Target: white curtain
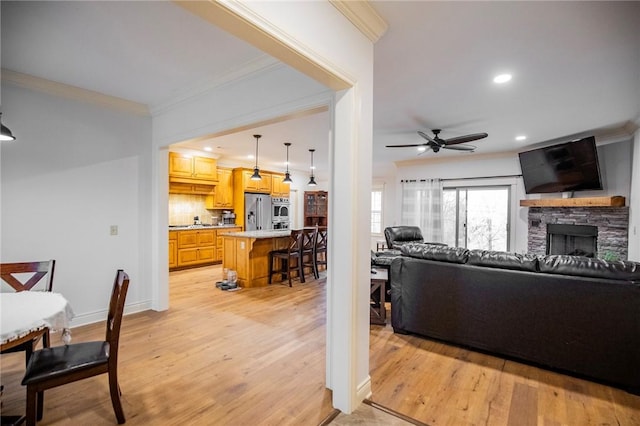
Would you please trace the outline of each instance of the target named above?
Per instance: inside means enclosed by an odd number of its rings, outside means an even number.
[[[427,179],[418,181],[406,181],[402,182],[402,198],[401,221],[402,225],[415,225],[421,228],[425,242],[443,242],[443,207],[442,203],[443,193],[442,183],[440,179]]]

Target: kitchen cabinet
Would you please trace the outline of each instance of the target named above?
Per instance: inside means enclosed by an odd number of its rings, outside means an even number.
[[[198,184],[187,183],[179,182],[169,182],[169,193],[178,194],[194,194],[209,195],[213,196],[215,192],[216,187],[214,185]]]
[[[213,194],[208,195],[205,201],[205,205],[207,209],[216,209],[233,208],[233,186],[232,169],[217,168],[217,178],[218,182],[215,187]]]
[[[224,251],[224,240],[223,235],[233,232],[238,232],[242,231],[242,227],[228,227],[230,228],[218,229],[217,232],[216,250],[217,248],[216,260],[224,261],[223,257]]]
[[[189,156],[175,152],[169,152],[169,177],[171,182],[200,183],[217,182],[217,163],[216,159],[207,157]]]
[[[177,267],[177,232],[169,231],[168,258],[169,268],[173,268]]]
[[[304,191],[304,226],[327,226],[328,214],[328,193],[325,191]]]
[[[270,194],[272,187],[272,173],[265,171],[259,171],[262,179],[258,181],[254,181],[250,179],[253,174],[253,169],[234,169],[234,189],[239,185],[243,192],[254,192]]]
[[[213,263],[217,260],[216,233],[216,229],[198,229],[196,230],[191,230],[171,231],[177,234],[176,243],[177,247],[176,254],[176,268]]]
[[[271,195],[274,197],[289,198],[290,194],[290,185],[282,182],[285,176],[284,174],[276,173],[272,173],[272,188]]]

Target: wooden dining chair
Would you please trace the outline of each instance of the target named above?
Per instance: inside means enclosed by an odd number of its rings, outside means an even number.
[[[303,229],[302,237],[301,252],[300,257],[303,270],[306,268],[310,268],[313,275],[315,279],[319,278],[315,256],[315,249],[317,234],[317,227]]]
[[[269,274],[268,283],[272,284],[272,274],[281,274],[283,280],[287,277],[290,288],[292,285],[292,272],[297,271],[301,283],[305,282],[300,255],[301,255],[302,230],[292,230],[289,239],[287,248],[278,250],[273,250],[269,252]],[[274,267],[274,263],[278,259],[280,263],[280,267]]]
[[[27,395],[26,414],[27,426],[35,426],[37,420],[42,420],[44,401],[44,391],[51,388],[106,373],[108,373],[111,401],[119,425],[126,422],[120,399],[121,392],[119,387],[117,375],[118,348],[122,319],[126,296],[129,284],[129,276],[122,270],[118,270],[114,282],[108,309],[106,325],[106,336],[104,341],[84,342],[42,349],[34,352],[28,364],[22,384],[27,386]]]
[[[4,263],[0,264],[0,278],[12,287],[16,292],[29,291],[35,288],[42,281],[42,291],[52,291],[55,266],[55,259],[45,261],[26,262],[12,263]],[[25,351],[25,364],[27,364],[37,344],[42,340],[44,347],[50,347],[50,336],[48,328],[44,328],[41,333],[38,333],[34,338],[13,347],[0,352],[1,354]]]
[[[327,245],[328,241],[327,236],[327,227],[318,227],[317,238],[316,236],[315,253],[314,258],[316,265],[316,271],[319,271],[319,265],[324,265],[326,270],[327,260]]]

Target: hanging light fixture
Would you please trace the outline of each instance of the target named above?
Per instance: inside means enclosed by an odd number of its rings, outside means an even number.
[[[283,144],[286,146],[286,170],[285,177],[282,182],[286,184],[291,184],[292,182],[289,171],[289,148],[291,144],[292,143],[287,142]]]
[[[315,149],[309,149],[309,150],[311,153],[311,174],[310,179],[308,183],[308,186],[316,186],[317,184],[315,180],[314,173],[314,165],[313,158]]]
[[[256,163],[254,168],[254,172],[250,179],[255,181],[260,180],[262,179],[259,173],[258,162],[258,141],[260,137],[261,139],[261,135],[253,135],[256,139],[256,156],[255,154]]]
[[[1,114],[3,113],[0,113],[0,141],[12,141],[16,139],[12,134],[11,130],[1,124]]]

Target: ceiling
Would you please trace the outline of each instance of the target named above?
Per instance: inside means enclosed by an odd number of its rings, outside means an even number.
[[[458,2],[376,1],[371,4],[390,26],[375,46],[374,83],[374,176],[394,172],[394,162],[424,160],[447,156],[467,156],[528,149],[543,142],[595,131],[603,140],[632,132],[640,121],[640,2]],[[258,50],[211,25],[170,2],[14,2],[2,0],[2,68],[107,94],[143,104],[153,111],[185,96],[274,60]],[[291,142],[291,169],[309,169],[309,148],[317,149],[314,160],[318,176],[327,168],[328,112],[322,111],[296,118],[246,128],[231,134],[186,144],[192,148],[212,147],[214,154],[233,161],[253,162],[246,156],[255,152],[254,134],[261,134],[260,167],[283,167],[284,142]],[[441,127],[443,139],[486,131],[490,136],[475,143],[476,153],[446,152],[418,154],[415,148],[391,149],[384,145],[423,143],[416,130],[429,131]],[[508,84],[497,85],[492,82],[493,75],[506,72],[514,76]],[[516,135],[527,135],[526,141],[515,141]]]

